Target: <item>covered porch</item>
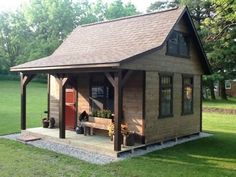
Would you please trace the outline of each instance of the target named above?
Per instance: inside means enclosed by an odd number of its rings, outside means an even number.
[[[137,149],[145,149],[146,147],[145,145],[139,144],[136,143],[134,146],[121,146],[121,150],[119,151],[114,151],[114,142],[109,139],[111,138],[104,136],[100,135],[92,136],[85,136],[81,134],[75,134],[75,132],[70,130],[66,130],[66,137],[67,138],[63,139],[58,138],[59,130],[58,128],[53,129],[49,129],[40,127],[35,127],[37,128],[29,128],[21,132],[22,136],[32,136],[36,138],[38,138],[51,142],[67,145],[71,147],[76,148],[87,150],[95,153],[100,154],[106,155],[114,157],[118,157],[123,153],[131,153]]]
[[[52,70],[32,71],[21,72],[21,129],[23,134],[26,133],[35,134],[43,138],[47,138],[58,141],[61,143],[66,143],[70,145],[87,149],[91,147],[91,149],[97,149],[101,152],[107,152],[111,155],[117,155],[125,151],[131,151],[133,148],[142,147],[145,141],[143,136],[142,143],[137,143],[133,146],[127,147],[122,147],[122,140],[121,125],[124,121],[123,100],[124,89],[126,84],[130,77],[135,71],[110,68],[104,67],[106,68],[93,68],[69,69],[61,71],[56,72]],[[78,117],[81,112],[78,108],[78,96],[80,88],[79,85],[82,83],[78,83],[78,77],[85,74],[90,75],[99,74],[104,76],[109,82],[112,86],[114,90],[114,98],[113,102],[114,114],[113,120],[114,124],[114,141],[111,141],[108,136],[97,135],[89,136],[79,135],[72,131],[66,130],[66,100],[65,102],[66,94],[66,88],[69,83],[76,92],[76,125],[78,125]],[[37,73],[41,73],[48,74],[48,119],[50,116],[50,76],[53,76],[56,80],[58,84],[59,88],[58,110],[58,128],[53,129],[37,128],[31,129],[27,129],[26,122],[26,98],[27,94],[26,89],[29,82],[34,78]],[[126,99],[133,99],[129,95]],[[126,117],[133,115],[126,114]],[[144,114],[143,109],[140,114]],[[87,80],[91,81],[91,77]],[[144,73],[143,70],[139,72]],[[144,86],[142,82],[142,87]],[[143,93],[140,94],[143,96]],[[141,102],[144,104],[144,101]]]

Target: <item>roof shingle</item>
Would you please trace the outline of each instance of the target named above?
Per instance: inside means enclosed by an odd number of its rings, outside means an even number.
[[[118,63],[126,59],[157,47],[161,46],[169,33],[184,10],[185,9],[179,8],[170,10],[135,16],[128,17],[119,19],[76,27],[68,37],[58,48],[52,55],[47,57],[25,63],[11,68],[11,70],[28,68],[51,67],[78,65],[103,64],[106,63]]]

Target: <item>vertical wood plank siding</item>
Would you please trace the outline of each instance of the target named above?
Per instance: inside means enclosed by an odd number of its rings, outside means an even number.
[[[146,107],[145,126],[146,124],[145,131],[145,137],[146,143],[150,143],[158,141],[163,141],[169,139],[194,133],[198,133],[200,128],[200,82],[201,78],[200,75],[195,75],[194,78],[194,114],[186,115],[181,115],[182,89],[182,75],[177,73],[173,74],[173,95],[174,93],[173,102],[173,117],[168,118],[158,119],[159,111],[159,96],[158,92],[159,88],[159,77],[158,72],[146,72]]]

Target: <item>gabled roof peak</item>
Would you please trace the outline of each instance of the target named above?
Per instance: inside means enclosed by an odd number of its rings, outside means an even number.
[[[179,9],[181,9],[181,8],[177,6],[177,7],[172,8],[168,9],[160,10],[152,12],[141,14],[134,15],[130,16],[122,17],[110,20],[106,20],[98,22],[92,23],[81,25],[78,27],[86,27],[96,25],[107,23],[108,23],[124,20],[134,18],[146,16],[155,14],[167,12]]]

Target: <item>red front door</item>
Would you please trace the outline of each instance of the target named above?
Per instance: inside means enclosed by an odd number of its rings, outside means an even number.
[[[76,106],[75,108],[76,104],[75,93],[74,89],[66,89],[66,106],[65,115],[66,115],[65,119],[66,129],[73,130],[75,129],[76,125]]]

